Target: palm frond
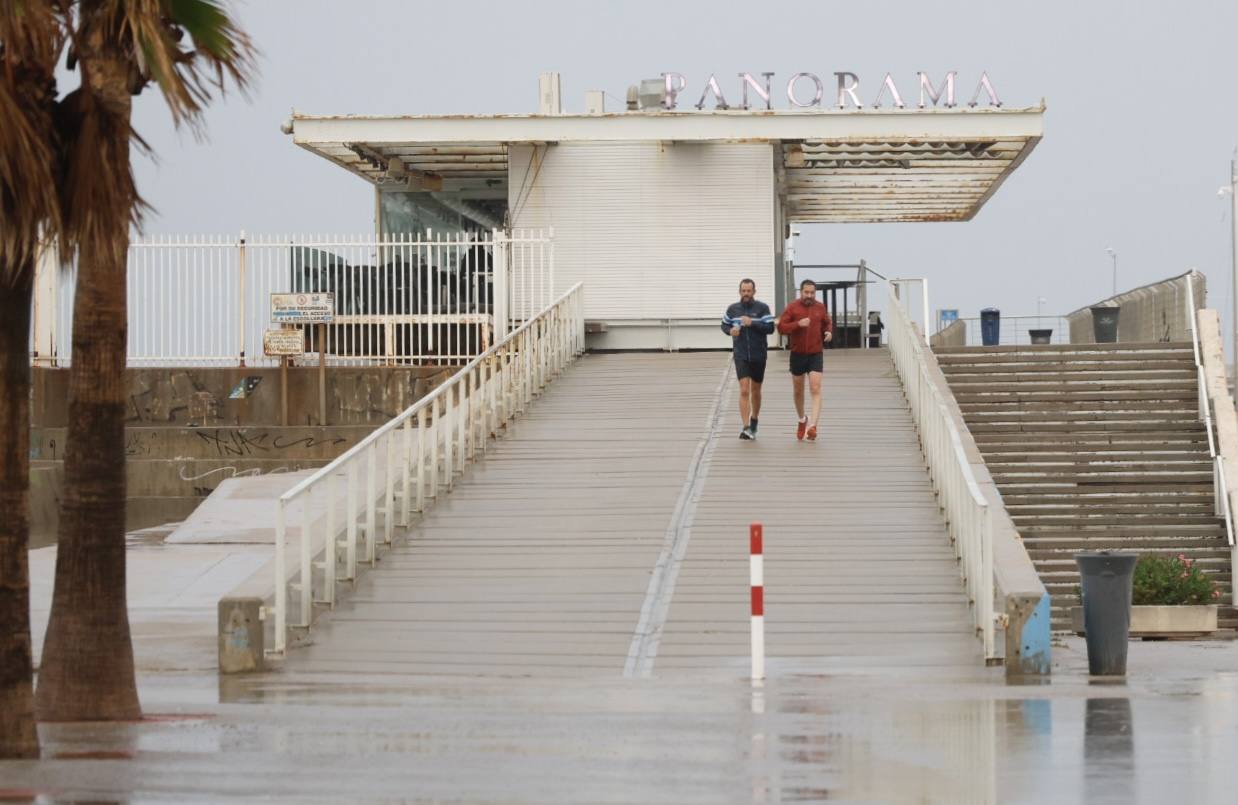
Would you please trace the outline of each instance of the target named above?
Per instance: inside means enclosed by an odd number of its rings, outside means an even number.
[[[207,104],[215,93],[224,93],[229,82],[244,94],[255,69],[255,52],[250,39],[231,18],[218,0],[110,0],[116,14],[121,42],[127,42],[143,78],[148,77],[160,88],[175,122],[196,127]],[[187,42],[180,35],[181,31],[189,35]]]
[[[55,66],[64,43],[62,22],[55,2],[31,0],[14,0],[0,4],[0,122],[0,231],[0,285],[7,288],[17,281],[16,271],[30,262],[42,238],[53,238],[61,232],[60,209],[56,192],[57,182],[55,135],[52,119],[56,101]]]

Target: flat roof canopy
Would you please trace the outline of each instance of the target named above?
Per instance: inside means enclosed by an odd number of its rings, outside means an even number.
[[[506,183],[508,145],[624,141],[704,143],[768,142],[776,148],[778,183],[791,222],[870,222],[969,221],[1041,139],[1044,106],[1025,109],[825,110],[791,111],[633,112],[593,115],[402,116],[292,116],[294,142],[379,186],[448,191],[493,192]]]

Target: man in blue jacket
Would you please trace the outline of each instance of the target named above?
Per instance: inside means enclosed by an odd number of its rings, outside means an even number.
[[[747,423],[739,435],[739,439],[752,440],[756,438],[761,401],[761,391],[767,360],[767,336],[775,331],[776,321],[767,304],[755,299],[755,282],[745,277],[739,285],[740,300],[728,307],[722,319],[721,330],[733,338],[733,357],[740,388],[739,406],[741,422]]]

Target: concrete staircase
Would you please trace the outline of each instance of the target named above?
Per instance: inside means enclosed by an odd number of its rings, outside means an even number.
[[[1214,484],[1205,426],[1199,417],[1194,357],[1191,343],[1156,343],[938,348],[935,352],[965,419],[1053,601],[1053,629],[1069,629],[1069,608],[1078,604],[1078,576],[1072,555],[1079,550],[1111,549],[1186,555],[1215,577],[1223,590],[1221,620],[1223,628],[1238,628],[1238,616],[1233,609],[1230,560],[1223,520],[1214,514]]]

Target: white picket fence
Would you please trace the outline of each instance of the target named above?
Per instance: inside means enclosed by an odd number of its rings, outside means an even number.
[[[263,355],[263,332],[272,328],[269,297],[276,293],[334,293],[334,321],[321,329],[306,327],[306,362],[316,364],[323,349],[329,365],[417,364],[464,365],[555,299],[553,231],[549,230],[492,231],[487,232],[376,236],[159,236],[131,242],[128,260],[128,364],[134,366],[277,366],[280,358]],[[32,353],[35,364],[64,366],[71,361],[72,309],[77,267],[69,265],[50,278],[54,289],[36,306]]]

